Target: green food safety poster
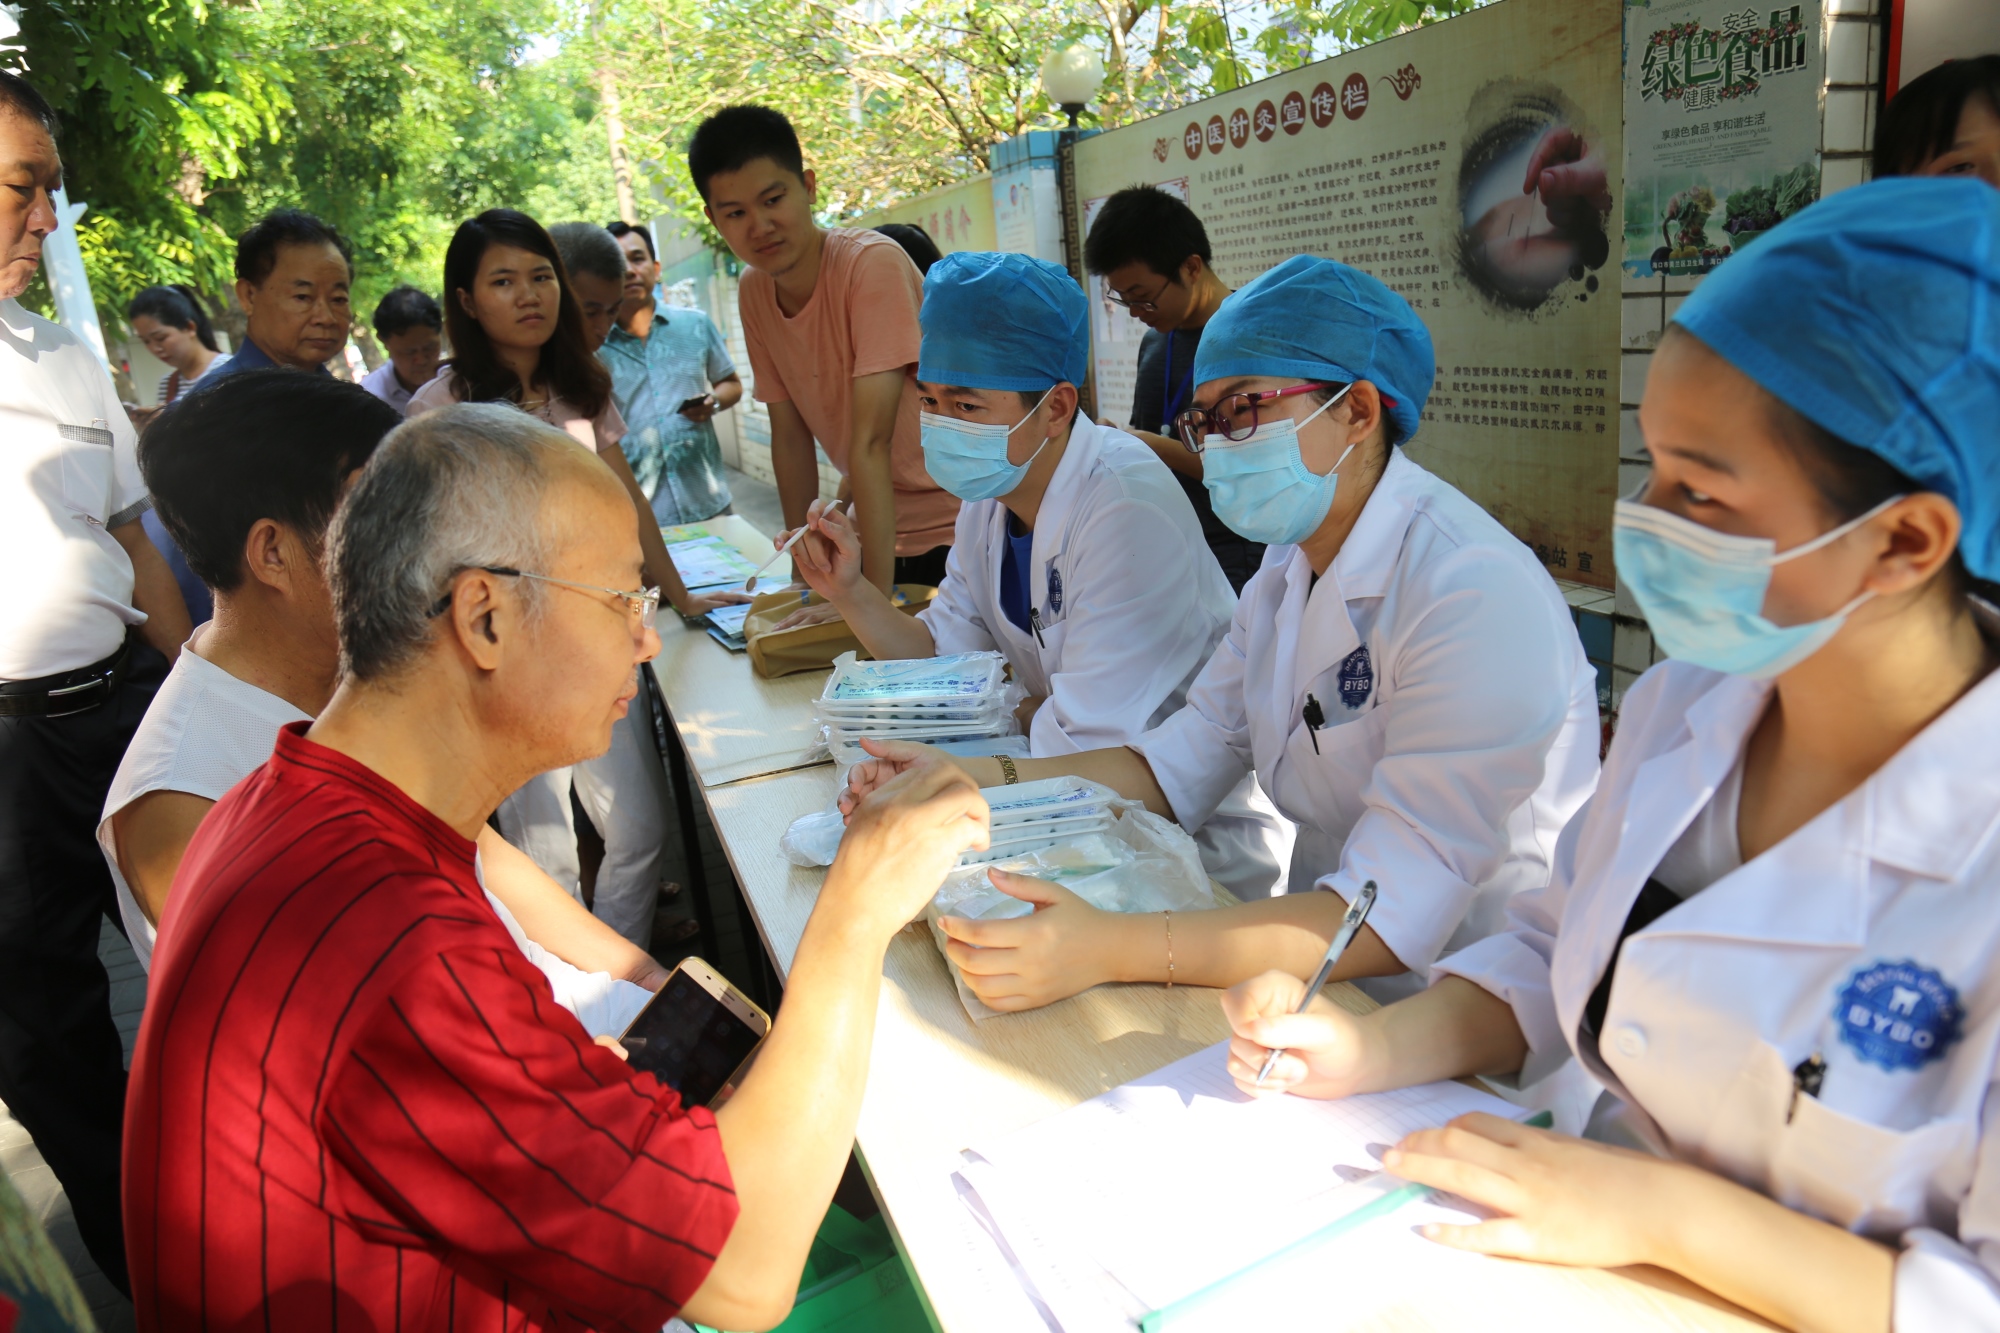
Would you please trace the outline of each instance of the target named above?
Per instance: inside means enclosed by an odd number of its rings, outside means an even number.
[[[1624,89],[1626,144],[1623,268],[1633,278],[1700,276],[1818,197],[1825,25],[1819,0],[1784,3],[1762,0],[1630,0],[1626,4]]]

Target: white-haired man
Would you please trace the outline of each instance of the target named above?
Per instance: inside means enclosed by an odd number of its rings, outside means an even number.
[[[825,882],[789,973],[786,1003],[743,1086],[718,1113],[692,1108],[549,1011],[548,988],[500,928],[473,875],[473,837],[497,803],[529,776],[602,750],[634,690],[634,666],[658,650],[626,493],[601,461],[508,407],[468,404],[407,421],[378,448],[337,517],[330,555],[345,679],[315,723],[287,727],[270,762],[218,802],[191,843],[157,950],[126,1125],[128,1242],[140,1322],[150,1328],[362,1326],[657,1329],[674,1311],[729,1328],[768,1327],[782,1319],[853,1140],[887,945],[967,846],[985,846],[986,807],[971,783],[940,764],[917,771],[861,809]]]

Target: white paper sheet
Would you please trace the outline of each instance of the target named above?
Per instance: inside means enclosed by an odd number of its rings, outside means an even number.
[[[1226,1071],[1226,1046],[1219,1044],[1012,1135],[967,1151],[959,1175],[983,1222],[1063,1333],[1130,1329],[1145,1312],[1166,1306],[1283,1248],[1401,1183],[1379,1176],[1379,1152],[1408,1133],[1474,1110],[1515,1118],[1519,1109],[1476,1089],[1448,1082],[1330,1102],[1293,1097],[1250,1099],[1236,1090]],[[1432,1248],[1410,1232],[1417,1222],[1468,1216],[1437,1201],[1405,1208],[1333,1242]]]

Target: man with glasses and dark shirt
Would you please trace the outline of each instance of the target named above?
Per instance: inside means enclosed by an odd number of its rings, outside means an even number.
[[[1203,328],[1230,291],[1213,272],[1209,240],[1200,219],[1185,203],[1157,187],[1139,186],[1113,193],[1095,220],[1084,247],[1088,272],[1104,278],[1112,299],[1149,327],[1140,347],[1129,430],[1150,445],[1175,475],[1198,516],[1205,540],[1237,593],[1262,563],[1265,547],[1234,532],[1216,516],[1203,483],[1201,459],[1175,439],[1174,417],[1193,403],[1192,371]]]

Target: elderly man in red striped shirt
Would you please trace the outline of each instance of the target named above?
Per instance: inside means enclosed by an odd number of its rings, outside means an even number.
[[[162,924],[126,1117],[125,1224],[141,1329],[657,1329],[674,1313],[732,1328],[766,1328],[782,1319],[853,1140],[887,945],[966,847],[985,845],[985,803],[956,769],[927,769],[871,801],[853,822],[798,949],[783,1005],[756,1065],[721,1111],[694,1108],[584,1033],[496,919],[479,887],[474,837],[497,803],[533,774],[601,752],[633,693],[633,665],[658,651],[641,559],[630,503],[608,468],[564,436],[505,406],[451,407],[400,426],[375,453],[338,517],[329,551],[345,681],[318,720],[286,728],[271,759],[215,805],[188,849]]]

